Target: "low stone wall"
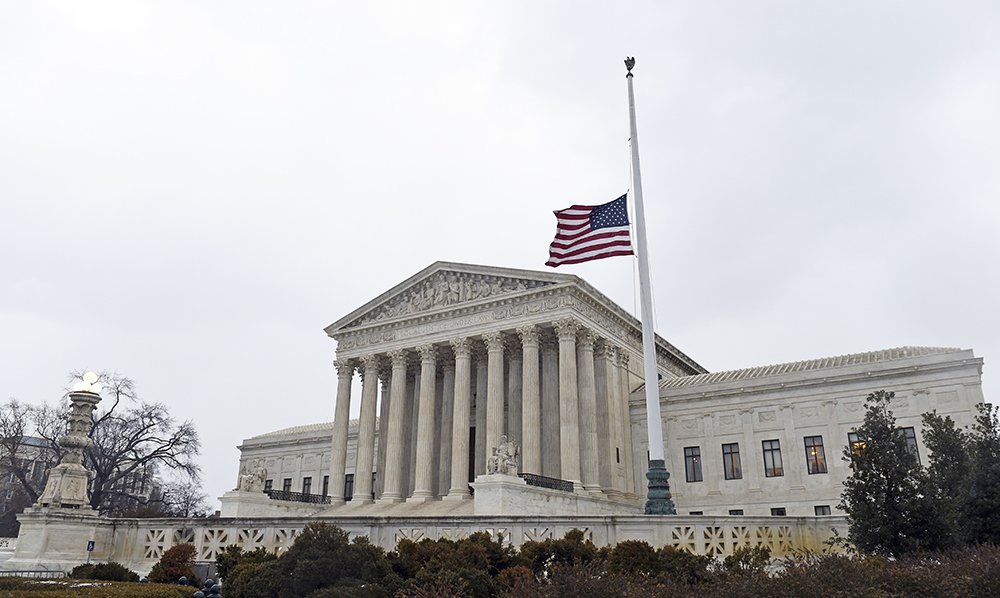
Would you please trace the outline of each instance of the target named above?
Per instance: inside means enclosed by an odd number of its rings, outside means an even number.
[[[6,569],[36,569],[67,570],[85,561],[87,541],[95,540],[92,562],[114,560],[145,575],[169,547],[182,543],[194,543],[198,561],[213,561],[224,547],[235,544],[249,551],[261,547],[279,554],[288,548],[306,524],[322,521],[337,525],[355,537],[362,536],[389,551],[402,539],[460,539],[478,531],[518,548],[523,542],[563,537],[570,530],[579,529],[598,546],[615,544],[625,540],[643,540],[656,547],[667,545],[694,553],[723,557],[743,546],[767,546],[775,557],[803,550],[822,550],[835,529],[845,537],[847,524],[844,517],[733,517],[620,515],[602,516],[484,516],[400,518],[372,517],[171,519],[108,519],[76,515],[70,512],[37,509],[20,515],[21,531],[14,556],[1,566]]]

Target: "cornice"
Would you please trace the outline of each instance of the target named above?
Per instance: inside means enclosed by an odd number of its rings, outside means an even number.
[[[883,380],[917,374],[929,374],[966,369],[972,367],[980,368],[983,358],[965,359],[916,364],[901,361],[891,367],[870,367],[856,371],[831,373],[820,370],[811,371],[812,375],[804,379],[792,379],[785,375],[772,377],[730,381],[699,386],[661,389],[661,401],[665,400],[675,405],[687,401],[738,396],[748,397],[776,392],[838,386],[864,381]],[[637,404],[645,401],[638,399],[633,399]]]

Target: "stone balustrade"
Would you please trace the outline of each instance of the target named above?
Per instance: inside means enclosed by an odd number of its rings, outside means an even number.
[[[480,531],[507,544],[519,548],[524,542],[563,537],[569,530],[578,529],[599,547],[627,540],[642,540],[654,546],[669,546],[692,553],[724,557],[743,546],[769,547],[774,557],[804,550],[822,550],[835,529],[845,537],[847,525],[844,517],[745,517],[613,515],[415,517],[354,517],[326,518],[304,517],[189,519],[98,519],[67,513],[38,512],[21,515],[22,534],[13,557],[4,564],[4,568],[67,570],[87,560],[86,545],[90,539],[96,542],[91,561],[115,560],[138,572],[147,573],[168,548],[181,543],[193,543],[198,561],[213,561],[226,546],[237,545],[247,550],[262,548],[279,554],[289,548],[306,524],[322,521],[337,525],[354,537],[364,537],[389,551],[401,541],[443,538],[457,540]]]

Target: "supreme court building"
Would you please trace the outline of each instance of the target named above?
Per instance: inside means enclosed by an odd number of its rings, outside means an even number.
[[[333,422],[302,425],[249,438],[241,446],[240,476],[258,471],[264,486],[222,496],[223,516],[421,516],[491,514],[581,515],[641,513],[645,498],[647,447],[640,322],[586,282],[574,275],[436,262],[325,328],[336,344],[337,388]],[[836,515],[842,483],[850,472],[841,457],[853,428],[862,422],[865,395],[879,389],[896,391],[895,411],[902,430],[918,458],[926,458],[919,415],[932,409],[969,425],[982,398],[981,361],[968,349],[908,347],[713,373],[658,336],[656,350],[667,467],[678,512],[685,515]],[[504,435],[519,446],[520,477],[488,475],[487,462]],[[352,404],[360,406],[360,418],[349,420]]]

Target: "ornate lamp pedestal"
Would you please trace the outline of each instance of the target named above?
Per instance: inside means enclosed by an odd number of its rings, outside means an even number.
[[[671,497],[668,479],[670,475],[666,469],[664,460],[653,460],[649,462],[649,466],[646,476],[649,483],[648,488],[647,501],[645,507],[645,515],[676,515],[676,510]]]
[[[101,399],[98,386],[96,393],[93,389],[83,390],[75,390],[68,395],[71,401],[71,411],[69,417],[69,429],[67,435],[59,440],[59,444],[66,450],[59,464],[49,470],[47,484],[34,507],[45,507],[77,510],[81,514],[94,514],[87,497],[89,474],[83,463],[83,452],[93,443],[89,436],[92,425],[92,413]]]

